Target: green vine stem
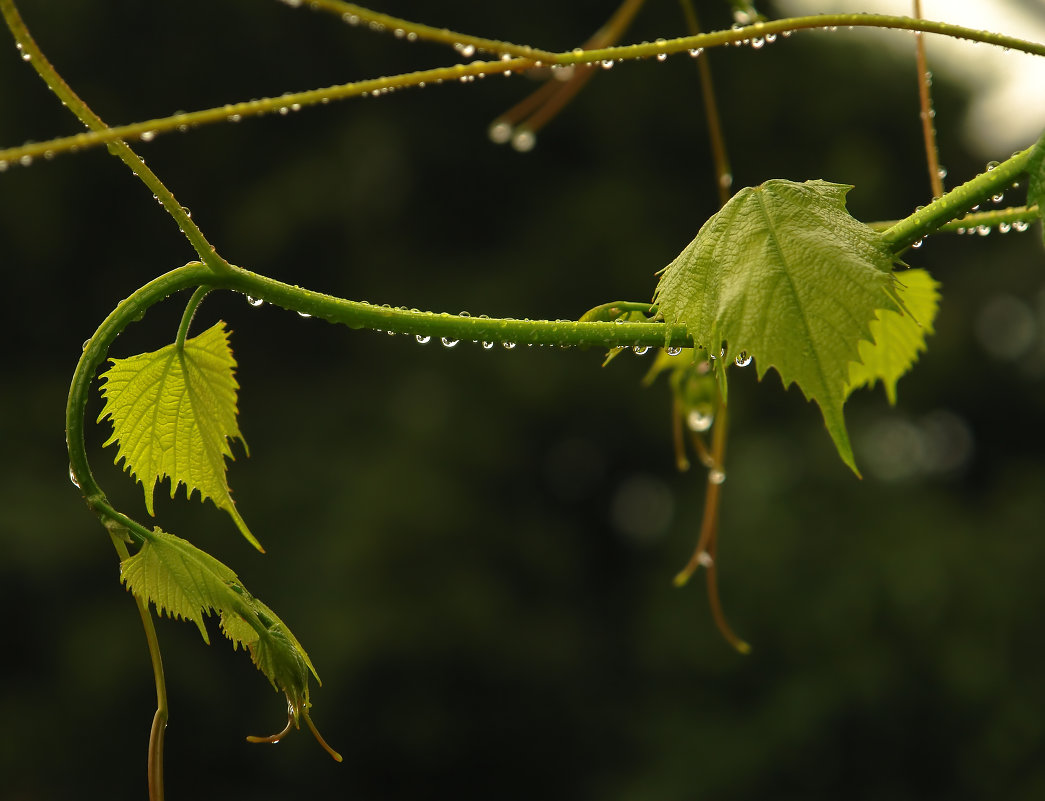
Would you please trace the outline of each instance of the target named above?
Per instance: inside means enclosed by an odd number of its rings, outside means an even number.
[[[884,231],[883,238],[886,245],[898,254],[945,224],[957,219],[978,204],[1008,189],[1025,171],[1034,149],[1031,147],[1014,155],[1003,162],[948,192],[928,205]]]
[[[24,60],[29,62],[51,90],[73,114],[97,135],[103,136],[112,131],[65,82],[46,58],[27,29],[15,5],[14,0],[0,0],[0,11],[13,35]],[[118,157],[142,180],[173,219],[199,256],[214,272],[230,270],[228,263],[219,256],[190,216],[156,175],[132,149],[119,137],[106,137],[104,141],[112,154]],[[36,155],[52,156],[59,149],[74,149],[75,145],[53,149],[44,144],[43,150],[31,145],[17,150],[26,151],[10,158],[0,153],[0,170],[16,157],[18,163],[28,165]]]
[[[946,223],[935,229],[934,233],[946,232],[953,233],[987,233],[997,227],[1001,230],[1025,230],[1026,226],[1040,219],[1041,216],[1037,205],[1010,207],[985,211],[970,212],[960,218]],[[899,224],[900,220],[868,222],[872,229],[883,232]]]
[[[533,57],[510,57],[505,60],[481,61],[401,74],[238,103],[108,128],[99,119],[90,132],[0,150],[0,172],[10,165],[31,163],[34,158],[93,147],[129,139],[153,140],[159,134],[201,125],[273,113],[285,114],[305,107],[353,97],[380,95],[405,88],[460,81],[468,82],[482,76],[520,72],[540,65],[603,64],[688,52],[695,56],[708,48],[758,40],[762,42],[803,29],[833,29],[841,27],[872,27],[933,33],[1045,56],[1045,45],[1003,35],[940,22],[887,15],[861,14],[832,14],[789,18],[752,24],[744,27],[646,43],[589,50],[579,49]],[[0,5],[19,42],[22,35],[28,36],[14,8],[13,0],[0,0]],[[168,209],[183,227],[188,223],[190,232],[195,226],[177,203]],[[199,233],[200,241],[193,244],[204,261],[215,258]]]

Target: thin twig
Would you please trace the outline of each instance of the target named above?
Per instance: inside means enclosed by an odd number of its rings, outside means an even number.
[[[931,97],[931,74],[928,69],[925,49],[924,34],[917,32],[915,36],[916,57],[921,121],[932,193],[934,198],[939,198],[945,193],[941,171],[934,122],[934,114]],[[913,0],[913,14],[915,19],[922,19],[921,0]]]

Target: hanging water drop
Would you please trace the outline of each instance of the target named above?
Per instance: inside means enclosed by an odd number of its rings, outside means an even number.
[[[764,45],[766,41],[762,38],[756,37],[750,40],[751,47],[754,49],[761,49]]]
[[[1004,199],[1004,193],[999,193],[992,196],[992,202],[996,204],[1002,203]]]
[[[710,429],[715,417],[711,412],[706,413],[700,409],[691,409],[687,415],[686,420],[687,427],[694,432],[704,432]]]
[[[495,343],[491,341],[482,341],[481,345],[484,350],[490,350],[494,347]]]
[[[82,351],[86,351],[86,350],[90,343],[90,339],[89,338],[84,340],[82,344]]]
[[[924,241],[924,238],[923,238],[916,241],[911,244],[911,247],[916,249],[921,247]]]
[[[702,551],[698,554],[697,561],[701,566],[708,569],[714,566],[714,558],[706,551]]]
[[[495,121],[490,126],[488,130],[488,135],[491,141],[497,144],[504,144],[510,141],[512,137],[512,125],[504,121]]]
[[[649,351],[650,347],[643,345],[637,345],[632,348],[633,353],[636,355],[644,355]]]
[[[993,161],[988,162],[985,168],[987,172],[992,171],[998,167],[1000,162],[991,160]]]
[[[1028,230],[1029,224],[1028,222],[1021,220],[1017,220],[1012,225],[1013,229],[1017,232],[1024,232]]]
[[[423,345],[428,343],[431,339],[431,335],[426,335],[418,334],[415,338],[418,343]]]
[[[524,128],[519,128],[511,135],[511,145],[514,150],[518,152],[529,152],[535,147],[536,141],[536,137],[534,133],[528,129]]]
[[[991,230],[990,226],[980,224],[976,229],[976,233],[981,236],[986,236],[990,234]]]
[[[82,488],[77,478],[74,470],[72,465],[70,464],[68,473],[70,481],[77,489]]]
[[[682,347],[672,346],[668,346],[666,350],[667,355],[672,357],[680,355],[683,349]]]
[[[311,318],[312,315],[306,312],[302,311],[298,311],[297,314],[302,318]]]
[[[144,131],[140,134],[140,139],[144,142],[148,142],[152,141],[155,137],[157,133],[155,130],[150,130]]]
[[[693,48],[688,51],[690,57],[693,58],[699,57],[703,52],[703,48]]]
[[[458,344],[459,340],[453,339],[446,337],[442,337],[441,340],[443,346],[447,348],[453,348]]]
[[[708,481],[713,484],[720,485],[726,480],[726,474],[722,469],[714,468],[708,472]]]
[[[742,351],[735,357],[735,362],[736,366],[740,367],[744,367],[748,366],[751,362],[753,357],[749,356],[746,351]]]
[[[604,69],[611,69],[614,65],[615,62],[611,59],[603,59],[600,66]]]
[[[503,347],[508,350],[514,349],[517,343],[506,341],[501,343]]]
[[[1000,222],[998,226],[998,232],[1002,234],[1008,233],[1011,229],[1011,224],[1007,222]]]
[[[262,306],[264,304],[264,300],[260,298],[256,298],[250,295],[246,295],[247,302],[253,307],[257,308]]]

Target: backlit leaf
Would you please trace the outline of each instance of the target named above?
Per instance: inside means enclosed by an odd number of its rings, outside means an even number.
[[[757,187],[742,189],[708,222],[680,255],[665,269],[654,296],[664,321],[686,326],[696,343],[715,356],[725,347],[727,361],[743,351],[754,358],[759,379],[773,366],[787,386],[795,382],[807,398],[818,403],[829,433],[843,461],[857,472],[842,410],[847,393],[850,362],[859,361],[859,341],[872,339],[871,324],[880,309],[898,310],[892,273],[893,255],[874,230],[853,218],[845,208],[845,196],[851,187],[817,180],[800,183],[774,179]]]
[[[220,617],[221,629],[234,645],[243,645],[258,668],[277,689],[285,693],[290,704],[297,709],[307,709],[309,703],[308,672],[319,678],[307,654],[296,638],[271,609],[246,591],[233,570],[185,540],[156,529],[136,553],[121,562],[121,578],[131,592],[155,606],[158,613],[193,621],[209,643],[203,617],[216,612]]]
[[[932,333],[939,300],[939,284],[923,269],[913,269],[897,274],[896,290],[904,307],[903,311],[880,309],[871,325],[871,331],[874,342],[863,341],[859,343],[860,362],[850,363],[848,392],[863,386],[872,386],[881,379],[890,403],[896,403],[896,383],[913,365],[921,351],[925,350],[925,338]]]
[[[235,507],[226,479],[226,457],[231,458],[230,440],[243,440],[237,424],[237,383],[234,376],[235,365],[224,324],[219,322],[198,336],[187,340],[181,349],[174,343],[159,350],[122,359],[111,359],[112,367],[102,375],[102,393],[106,402],[98,421],[110,418],[114,433],[104,445],[118,443],[116,462],[123,460],[125,468],[142,483],[147,510],[152,515],[155,484],[170,478],[172,499],[180,485],[185,484],[188,497],[197,491],[231,516],[241,532],[257,549],[262,550]]]

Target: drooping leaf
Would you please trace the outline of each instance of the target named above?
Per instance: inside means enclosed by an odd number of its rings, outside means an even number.
[[[850,362],[859,360],[859,342],[871,339],[870,325],[879,309],[898,310],[891,271],[893,256],[878,233],[849,215],[844,198],[851,187],[817,180],[800,183],[774,179],[757,187],[742,189],[714,216],[663,273],[654,297],[665,322],[685,325],[695,341],[714,355],[725,345],[729,359],[743,351],[754,358],[759,379],[773,366],[786,386],[796,382],[807,398],[818,403],[829,433],[842,459],[857,473],[842,410],[847,392]]]
[[[1045,241],[1045,132],[1036,144],[1028,164],[1028,172],[1029,178],[1027,204],[1038,206],[1038,213],[1042,220],[1043,241]]]
[[[156,529],[136,553],[121,562],[121,578],[131,592],[155,606],[158,613],[193,621],[197,625],[205,641],[210,641],[202,618],[213,613],[219,614],[222,630],[235,646],[242,645],[250,654],[253,662],[277,689],[285,693],[291,706],[301,711],[309,705],[308,672],[319,678],[307,654],[296,638],[271,609],[246,591],[233,570],[185,540]]]
[[[873,343],[865,340],[859,343],[860,362],[851,362],[847,394],[862,386],[872,387],[878,379],[882,381],[890,404],[896,403],[896,383],[913,365],[921,351],[925,350],[925,337],[933,333],[933,325],[939,302],[939,285],[924,269],[913,269],[897,274],[896,290],[903,305],[903,311],[880,309],[871,325]]]
[[[123,460],[125,469],[143,485],[147,511],[152,515],[155,484],[170,478],[172,499],[182,483],[189,497],[197,491],[231,516],[242,534],[259,550],[263,550],[236,509],[226,479],[226,457],[233,458],[229,441],[238,439],[245,444],[237,424],[237,383],[234,376],[235,364],[223,322],[219,322],[206,331],[186,341],[181,349],[175,343],[155,351],[112,361],[112,367],[102,375],[102,393],[106,402],[98,420],[112,420],[113,434],[105,444],[118,443],[116,462]]]

